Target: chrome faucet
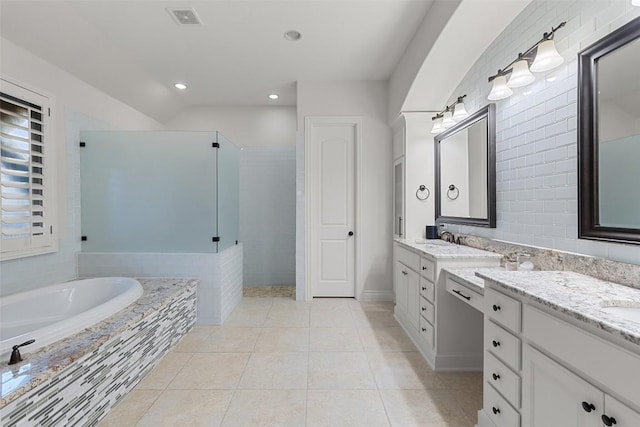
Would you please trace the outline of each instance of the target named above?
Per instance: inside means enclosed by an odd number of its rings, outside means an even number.
[[[10,357],[9,365],[17,364],[23,360],[20,353],[19,348],[20,347],[24,346],[29,345],[35,342],[35,339],[33,339],[18,345],[14,345],[12,349],[13,350]]]

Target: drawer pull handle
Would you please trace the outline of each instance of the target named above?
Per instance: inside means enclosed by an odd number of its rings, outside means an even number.
[[[427,288],[423,286],[421,289],[423,290],[421,291],[426,291],[427,289]]]
[[[493,347],[496,348],[499,346],[500,346],[500,342],[495,340],[493,340],[492,343]]]
[[[501,307],[499,305],[495,305],[495,303],[492,307],[494,312],[498,312],[497,311],[501,310]]]
[[[585,401],[584,400],[581,404],[585,412],[589,413],[596,409],[594,405]]]
[[[492,376],[494,381],[498,381],[496,380],[500,379],[500,375],[493,373]]]
[[[423,271],[426,271],[427,269],[426,265],[425,267],[424,265],[422,268]]]
[[[500,409],[495,407],[492,407],[492,410],[495,415],[496,413],[496,415],[500,413]]]
[[[409,274],[405,271],[402,271],[403,276],[404,275],[408,275]]]
[[[423,327],[422,329],[421,327],[422,331],[422,332],[426,332],[427,330],[427,329]]]
[[[606,414],[603,414],[601,418],[603,423],[607,426],[609,427],[617,423],[615,419],[615,418],[607,416]]]
[[[467,299],[465,300],[469,300],[472,298],[469,296],[467,296],[463,294],[463,293],[458,290],[455,290],[454,288],[453,292],[461,296],[461,297]]]
[[[426,307],[421,307],[422,312],[423,311],[426,311],[427,310]]]

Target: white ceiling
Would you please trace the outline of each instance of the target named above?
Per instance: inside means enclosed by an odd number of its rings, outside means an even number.
[[[387,80],[434,0],[348,0],[286,1],[256,0],[212,1],[99,0],[81,1],[47,0],[0,0],[0,35],[159,121],[166,121],[185,107],[199,105],[273,105],[266,95],[274,91],[282,96],[276,105],[296,105],[295,82],[299,80]],[[203,24],[191,27],[175,25],[166,7],[194,7]],[[292,29],[300,31],[303,38],[297,42],[286,41],[282,33]],[[180,93],[172,87],[175,81],[185,81],[190,87]]]

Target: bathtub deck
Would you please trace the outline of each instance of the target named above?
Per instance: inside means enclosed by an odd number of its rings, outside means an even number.
[[[63,340],[43,348],[34,353],[30,353],[28,347],[22,349],[23,362],[10,366],[4,361],[0,361],[2,365],[0,369],[2,380],[0,395],[0,409],[4,424],[5,411],[1,411],[16,400],[33,390],[70,366],[75,362],[95,351],[110,340],[126,331],[161,308],[170,304],[186,292],[194,290],[197,285],[197,280],[188,279],[145,278],[139,280],[143,287],[144,293],[139,299],[115,315]],[[37,389],[38,394],[43,392]]]

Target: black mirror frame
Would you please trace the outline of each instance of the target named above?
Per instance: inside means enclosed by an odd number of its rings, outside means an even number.
[[[452,127],[434,137],[435,155],[435,220],[437,225],[444,224],[456,224],[492,228],[496,228],[496,111],[495,104],[492,103],[487,105]],[[487,118],[487,218],[472,218],[449,216],[443,216],[441,213],[441,164],[440,143],[447,138],[485,117]]]
[[[636,229],[599,226],[599,185],[598,178],[599,174],[598,157],[597,86],[596,63],[603,56],[639,38],[640,34],[640,16],[578,53],[578,95],[577,99],[578,113],[578,132],[577,136],[578,170],[578,239],[585,239],[640,244],[640,229]]]

